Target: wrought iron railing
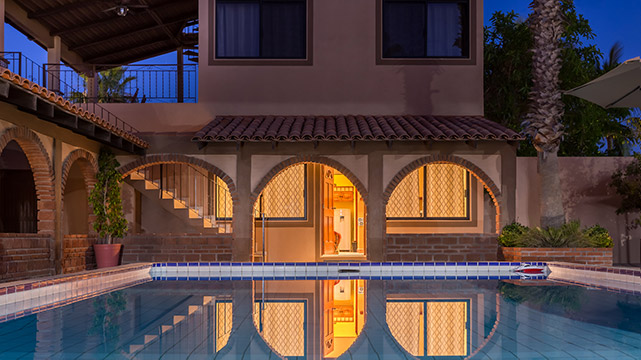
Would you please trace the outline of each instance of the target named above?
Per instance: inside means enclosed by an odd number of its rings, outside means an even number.
[[[76,71],[80,66],[75,66],[51,64],[44,64],[45,72],[53,72],[66,83],[72,84],[74,88],[79,90],[71,99],[76,102],[129,103],[169,103],[184,102],[193,103],[197,102],[198,80],[198,67],[194,64],[145,64],[121,66],[110,64],[95,65],[89,73],[96,72],[95,89],[89,89],[88,77]]]
[[[119,129],[132,133],[136,133],[139,131],[100,105],[96,103],[74,101],[82,92],[71,84],[60,78],[59,73],[51,69],[47,70],[20,52],[0,52],[0,66],[4,67],[30,81],[53,91],[67,100],[78,103],[77,106],[100,117],[104,121],[105,121]]]
[[[227,232],[230,228],[233,208],[231,195],[226,183],[216,175],[205,170],[186,163],[169,163],[154,165],[138,170],[138,175],[151,182],[159,189],[161,198],[171,198],[178,201],[183,205],[196,213],[200,217],[209,221],[212,227],[225,227]]]

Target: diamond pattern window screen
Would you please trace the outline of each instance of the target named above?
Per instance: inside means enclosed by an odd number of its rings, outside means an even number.
[[[306,301],[267,301],[261,310],[261,302],[255,302],[253,315],[254,325],[265,341],[272,349],[280,355],[286,357],[301,357],[305,356],[306,334],[305,320],[306,312]]]
[[[216,217],[219,219],[231,219],[232,215],[232,199],[231,194],[227,185],[223,180],[216,176],[216,188],[215,192],[216,196]]]
[[[393,191],[388,202],[386,211],[388,218],[412,219],[416,218],[429,219],[469,219],[469,172],[460,166],[449,164],[430,164],[414,171],[405,177]]]
[[[388,325],[392,334],[401,346],[413,356],[422,357],[449,356],[465,356],[469,354],[469,301],[451,300],[444,301],[436,300],[394,300],[387,302],[386,315]]]
[[[216,327],[215,340],[216,352],[220,351],[227,343],[229,339],[231,333],[232,327],[232,304],[231,300],[227,300],[223,301],[215,301],[215,321]]]
[[[260,197],[255,206],[255,214],[259,218],[261,207],[264,212],[267,219],[306,219],[306,213],[307,183],[306,178],[307,168],[305,164],[298,164],[289,167],[277,174],[268,184],[262,192]]]

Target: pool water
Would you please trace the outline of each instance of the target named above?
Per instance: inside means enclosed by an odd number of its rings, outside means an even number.
[[[351,280],[242,281],[154,281],[20,318],[0,323],[0,359],[323,359],[327,358],[358,359],[641,359],[641,296],[619,293],[543,280],[429,280]]]

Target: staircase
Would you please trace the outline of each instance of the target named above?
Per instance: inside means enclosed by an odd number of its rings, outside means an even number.
[[[195,19],[188,22],[181,32],[182,42],[184,49],[183,55],[188,56],[188,60],[193,62],[198,63],[198,34],[199,28],[198,23],[198,19]]]
[[[162,323],[155,328],[151,329],[149,333],[142,335],[123,349],[127,353],[125,357],[132,359],[145,350],[150,347],[153,353],[161,353],[156,351],[163,347],[162,341],[159,343],[163,337],[176,337],[180,338],[182,334],[174,334],[180,325],[186,320],[193,316],[204,315],[208,308],[214,305],[214,296],[203,296],[202,301],[195,305],[188,305],[187,309],[173,315],[163,323]],[[167,341],[172,344],[181,339],[171,339],[175,341]],[[154,347],[160,347],[155,350]]]
[[[231,195],[225,182],[213,174],[189,164],[158,164],[141,169],[130,174],[127,181],[134,188],[148,198],[157,200],[160,206],[180,219],[194,230],[204,233],[226,233],[231,232],[232,202]]]

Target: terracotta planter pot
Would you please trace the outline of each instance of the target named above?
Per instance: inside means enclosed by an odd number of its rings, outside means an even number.
[[[111,267],[118,266],[120,261],[120,252],[123,244],[93,244],[94,249],[97,267],[98,268],[106,268]]]

